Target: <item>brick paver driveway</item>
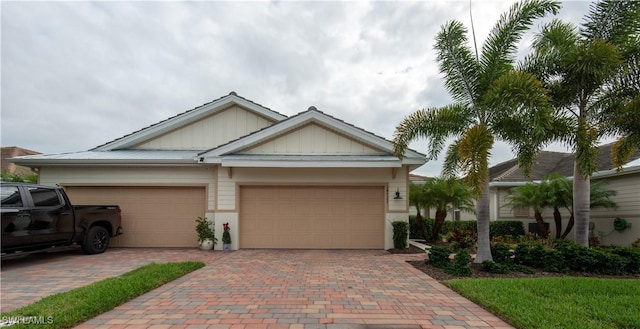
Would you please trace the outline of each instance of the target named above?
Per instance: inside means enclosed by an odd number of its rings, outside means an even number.
[[[102,255],[86,256],[74,252],[22,260],[3,262],[1,281],[2,285],[2,311],[7,310],[60,290],[66,290],[106,277],[117,275],[152,261],[157,262],[191,260],[203,260],[207,266],[82,324],[77,328],[193,328],[282,328],[292,329],[329,328],[512,328],[507,324],[406,263],[407,259],[423,257],[412,255],[392,255],[382,251],[278,250],[243,250],[231,252],[206,252],[193,249],[113,249]]]

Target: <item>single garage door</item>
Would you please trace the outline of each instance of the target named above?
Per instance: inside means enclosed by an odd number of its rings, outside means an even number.
[[[240,191],[240,248],[305,248],[328,249],[384,249],[384,187],[370,186],[358,187],[333,186],[321,187],[287,186],[241,186]]]
[[[73,204],[118,204],[122,210],[122,223],[124,234],[112,240],[112,246],[127,247],[192,247],[197,246],[197,236],[195,232],[195,219],[199,216],[203,216],[206,210],[205,201],[205,187],[158,187],[70,186],[65,188]]]

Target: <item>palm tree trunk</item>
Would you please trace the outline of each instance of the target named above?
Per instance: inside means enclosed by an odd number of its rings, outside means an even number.
[[[555,225],[555,233],[556,231],[555,237],[556,239],[560,239],[561,238],[562,228],[562,221],[561,214],[558,207],[554,207],[554,211],[553,213]]]
[[[573,213],[571,213],[567,226],[564,232],[561,237],[561,239],[565,239],[571,231],[574,225],[574,217]]]
[[[590,176],[584,177],[581,172],[576,162],[574,164],[574,172],[573,191],[574,195],[573,202],[573,206],[575,218],[576,229],[574,233],[575,241],[583,246],[588,247],[588,232],[590,216]]]
[[[415,219],[418,230],[418,231],[422,236],[422,238],[426,241],[430,240],[429,239],[429,237],[427,235],[424,220],[421,214],[421,212],[419,208]]]
[[[537,225],[541,237],[546,239],[548,237],[548,233],[541,213],[538,211],[536,211],[534,215]]]
[[[435,217],[435,221],[433,230],[432,241],[436,241],[437,240],[444,222],[446,218],[447,214],[446,210],[442,211],[441,209],[436,209]]]
[[[481,263],[486,260],[493,260],[492,257],[490,247],[490,238],[489,225],[490,227],[489,208],[490,203],[489,194],[489,184],[488,180],[483,184],[482,191],[482,196],[477,202],[476,206],[478,239],[478,248],[476,257],[473,263]]]

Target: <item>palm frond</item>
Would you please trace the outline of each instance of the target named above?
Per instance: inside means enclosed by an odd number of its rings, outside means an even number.
[[[606,0],[594,3],[590,5],[590,9],[582,28],[581,33],[584,38],[591,41],[596,40],[605,40],[617,45],[625,43],[630,36],[640,34],[640,2],[633,0]]]
[[[560,2],[551,0],[528,0],[513,4],[508,12],[502,14],[494,27],[491,31],[483,47],[480,63],[482,75],[479,78],[479,93],[482,94],[491,84],[496,79],[505,72],[512,69],[517,49],[517,45],[523,34],[528,29],[535,19],[540,18],[549,13],[557,14],[560,7]]]
[[[444,107],[419,110],[406,117],[396,128],[393,141],[394,153],[401,160],[410,142],[422,137],[427,140],[428,148],[428,159],[436,159],[445,143],[447,137],[458,135],[468,127],[473,122],[470,114],[469,109],[460,104],[454,104]]]
[[[493,136],[487,126],[478,123],[466,131],[462,136],[459,142],[458,147],[460,166],[466,175],[465,181],[477,197],[481,197],[483,187],[488,179],[488,161],[491,149],[494,141]]]
[[[460,160],[460,155],[458,150],[459,148],[459,139],[450,144],[447,150],[443,164],[442,176],[446,178],[450,178],[457,177]]]
[[[450,21],[441,27],[441,31],[436,35],[436,43],[434,47],[437,52],[437,60],[439,64],[440,72],[444,73],[445,86],[455,100],[471,108],[476,108],[477,97],[477,93],[476,89],[478,76],[478,64],[467,44],[467,30],[462,23],[455,21]]]

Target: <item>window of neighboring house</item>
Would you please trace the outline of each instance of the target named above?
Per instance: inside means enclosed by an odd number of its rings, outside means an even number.
[[[529,207],[525,207],[521,208],[513,208],[513,215],[516,217],[529,217]]]
[[[454,219],[455,221],[459,221],[461,218],[461,211],[459,209],[455,209],[454,212]]]

